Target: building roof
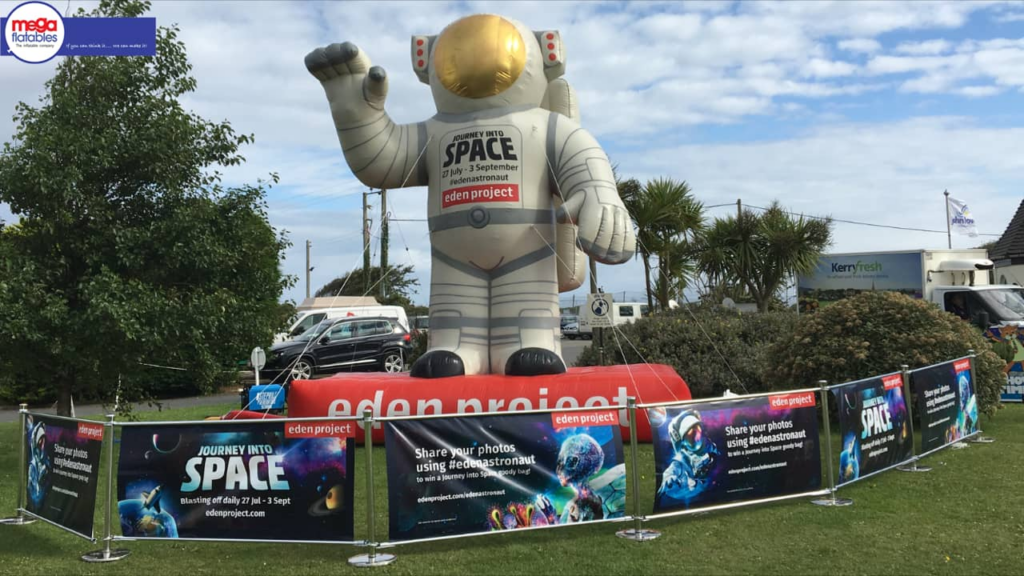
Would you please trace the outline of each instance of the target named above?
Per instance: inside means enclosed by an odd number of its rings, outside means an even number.
[[[1024,258],[1024,201],[1022,201],[1006,230],[989,253],[990,260],[998,260]]]

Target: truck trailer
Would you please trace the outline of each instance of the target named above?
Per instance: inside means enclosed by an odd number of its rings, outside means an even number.
[[[800,313],[809,312],[860,292],[872,290],[900,292],[912,297],[929,301],[945,311],[953,313],[977,326],[992,342],[998,342],[1007,362],[1007,382],[1002,394],[1003,402],[1021,402],[1024,398],[1024,288],[1016,285],[999,285],[991,283],[993,264],[984,249],[958,250],[922,250],[829,254],[821,257],[814,272],[797,280]]]

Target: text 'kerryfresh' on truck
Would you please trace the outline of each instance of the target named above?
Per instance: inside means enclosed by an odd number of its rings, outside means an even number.
[[[797,283],[800,309],[803,313],[867,290],[893,291],[929,301],[979,327],[991,341],[999,343],[997,349],[1007,362],[1007,383],[1000,398],[1005,402],[1024,402],[1024,287],[1013,285],[997,285],[992,283],[993,263],[984,249],[969,250],[915,250],[911,251],[832,254],[822,256],[813,274],[799,277]]]

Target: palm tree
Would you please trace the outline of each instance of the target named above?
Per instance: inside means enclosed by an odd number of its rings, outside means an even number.
[[[703,228],[703,205],[694,198],[688,183],[660,177],[641,187],[637,185],[620,185],[620,192],[636,228],[638,251],[644,265],[648,305],[653,310],[653,291],[651,281],[651,257],[658,257],[658,299],[663,309],[668,307],[670,287],[684,288],[688,279],[688,266],[693,243]]]
[[[701,236],[697,252],[698,268],[713,283],[720,286],[740,285],[749,293],[761,311],[765,311],[772,298],[777,295],[789,277],[807,273],[814,269],[823,250],[832,243],[831,219],[806,219],[802,216],[792,217],[776,200],[762,214],[746,210],[737,216],[719,219]]]

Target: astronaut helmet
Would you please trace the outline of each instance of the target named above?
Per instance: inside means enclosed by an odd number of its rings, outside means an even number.
[[[673,447],[677,450],[684,449],[690,452],[699,452],[705,443],[703,426],[700,414],[697,410],[684,410],[674,418],[669,425],[669,434]]]
[[[700,414],[697,410],[687,409],[678,414],[669,424],[669,435],[674,449],[679,457],[683,458],[695,477],[704,477],[709,473],[716,460],[717,450],[710,438],[706,436]]]
[[[41,451],[45,448],[46,438],[45,424],[41,422],[35,426],[32,432],[32,445],[35,450]]]
[[[532,31],[520,22],[494,14],[474,14],[451,23],[437,36],[422,35],[412,36],[411,53],[413,68],[420,80],[430,85],[438,113],[458,114],[490,109],[520,106],[541,106],[548,83],[564,73],[564,50],[558,31]]]

